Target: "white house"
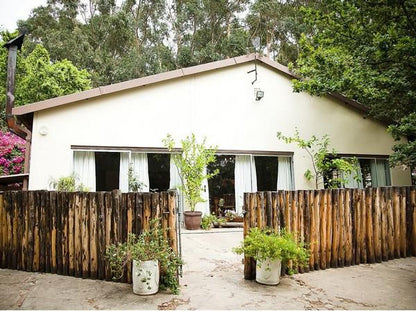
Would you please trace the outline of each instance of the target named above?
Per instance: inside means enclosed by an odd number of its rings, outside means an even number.
[[[235,195],[235,206],[237,211],[241,211],[243,191],[287,189],[312,189],[316,185],[304,177],[305,170],[312,167],[309,156],[293,144],[288,145],[276,138],[277,131],[290,136],[297,128],[303,137],[329,135],[333,148],[342,156],[357,156],[360,161],[364,186],[411,185],[410,171],[399,168],[389,169],[386,161],[395,141],[386,131],[386,124],[367,117],[367,110],[361,105],[338,94],[334,94],[323,97],[314,97],[304,93],[293,93],[291,83],[292,75],[287,68],[266,58],[252,54],[177,70],[115,84],[14,108],[13,113],[32,129],[29,190],[48,189],[50,180],[76,173],[91,190],[109,190],[117,188],[128,192],[128,168],[131,163],[139,180],[149,189],[165,190],[178,184],[177,169],[170,164],[170,157],[162,142],[169,132],[177,142],[194,132],[198,138],[206,137],[208,145],[217,145],[219,158],[215,165],[222,171],[215,181],[205,186],[205,198],[211,197],[211,203],[220,197]],[[199,208],[207,214],[208,204]]]

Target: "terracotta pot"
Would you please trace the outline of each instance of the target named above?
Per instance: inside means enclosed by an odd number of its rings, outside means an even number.
[[[185,228],[188,230],[195,230],[200,229],[200,225],[202,220],[202,212],[198,211],[185,211],[184,214]]]

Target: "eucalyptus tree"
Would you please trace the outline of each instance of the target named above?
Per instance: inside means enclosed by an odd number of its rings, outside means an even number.
[[[311,34],[311,29],[307,24],[303,22],[301,11],[303,7],[320,7],[324,5],[321,1],[301,0],[255,0],[251,5],[245,19],[251,38],[260,37],[260,49],[265,55],[281,63],[286,65],[290,62],[294,62],[297,59],[299,51],[298,52],[299,40],[302,33]]]
[[[247,8],[248,0],[172,0],[169,12],[176,55],[176,65],[180,67],[198,64],[243,54],[247,53],[247,48],[249,41],[247,32],[243,25],[241,16]]]

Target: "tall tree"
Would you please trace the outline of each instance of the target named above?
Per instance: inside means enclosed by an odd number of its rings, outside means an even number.
[[[249,43],[248,34],[242,23],[242,19],[240,16],[246,9],[249,0],[174,0],[170,9],[170,17],[173,33],[173,40],[176,46],[176,66],[182,67],[204,63],[238,55],[245,54]]]
[[[18,54],[16,77],[15,101],[15,105],[22,105],[77,92],[89,89],[91,85],[90,76],[86,70],[78,70],[70,61],[66,60],[55,62],[51,62],[48,51],[42,45],[37,45],[34,50],[25,57],[25,43],[22,48],[22,53]],[[7,50],[1,47],[0,52],[0,116],[1,114],[0,128],[6,128],[5,115],[5,107],[7,68]],[[2,33],[2,37],[7,41],[12,38],[17,34]],[[0,42],[0,46],[3,46],[4,42]]]
[[[406,118],[416,112],[416,1],[412,0],[389,1],[383,0],[366,1],[362,0],[327,0],[324,9],[304,9],[305,20],[315,31],[313,36],[303,36],[300,42],[301,53],[293,69],[304,79],[293,82],[296,91],[306,91],[312,94],[321,95],[330,92],[339,92],[369,107],[371,116],[392,122],[392,133],[398,138],[397,134],[409,134],[410,129],[415,129],[415,118]],[[414,157],[416,153],[415,144],[411,143],[395,147],[395,155],[391,158],[394,165],[400,164],[415,166]],[[414,140],[414,133],[408,139]],[[405,153],[401,158],[397,153]],[[399,126],[406,123],[405,127]]]
[[[323,5],[321,1],[301,0],[255,0],[251,5],[248,13],[246,17],[246,21],[250,34],[252,38],[259,37],[260,39],[261,50],[269,57],[285,65],[296,60],[298,56],[298,45],[302,33],[311,33],[311,27],[302,21],[301,7],[307,7],[318,8]]]

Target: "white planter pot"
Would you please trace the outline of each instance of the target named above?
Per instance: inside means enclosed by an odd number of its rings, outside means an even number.
[[[277,259],[275,260],[271,260],[267,259],[262,262],[258,261],[257,260],[256,269],[256,282],[267,285],[275,285],[279,284],[280,280],[281,266],[281,260]]]
[[[133,260],[132,273],[133,289],[133,293],[140,295],[149,295],[157,293],[159,289],[159,265],[158,260],[140,261]]]

